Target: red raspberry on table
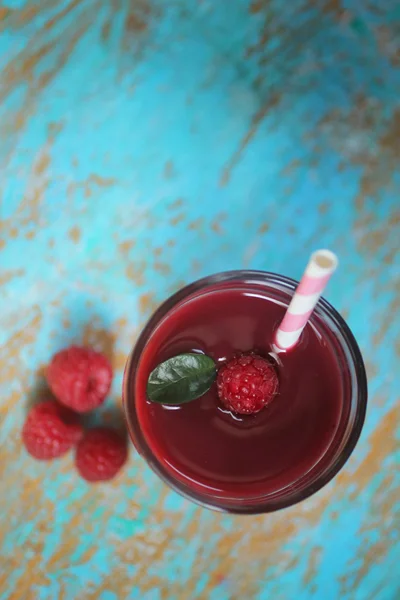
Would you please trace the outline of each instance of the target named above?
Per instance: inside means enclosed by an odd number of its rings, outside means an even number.
[[[47,380],[53,393],[60,402],[76,411],[81,413],[92,410],[103,403],[110,388],[112,379],[112,368],[110,363],[104,355],[89,348],[72,346],[55,354],[47,369]]]
[[[34,457],[40,460],[45,460],[54,458],[60,456],[66,452],[79,441],[83,434],[83,429],[76,414],[52,400],[48,400],[35,405],[29,412],[22,431],[22,440],[28,452]]]
[[[254,354],[249,354],[236,357],[223,366],[218,372],[217,381],[218,395],[224,406],[235,413],[244,414],[251,414],[256,413],[271,402],[278,389],[278,378],[274,368],[266,359]]]
[[[103,481],[112,479],[124,464],[127,458],[127,447],[126,440],[118,434],[115,430],[104,427],[98,427],[88,431],[80,442],[77,448],[76,453],[75,463],[79,473],[86,481],[91,482]]]

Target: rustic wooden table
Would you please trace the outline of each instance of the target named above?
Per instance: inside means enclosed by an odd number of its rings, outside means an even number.
[[[1,242],[0,369],[0,596],[1,600],[152,600],[171,599],[240,600],[394,600],[399,598],[399,489],[398,455],[400,322],[399,318],[400,158],[400,10],[397,0],[202,1],[172,0],[5,0],[0,3]],[[128,467],[110,484],[91,486],[80,480],[72,468],[72,455],[46,465],[33,461],[21,446],[20,431],[28,405],[46,393],[42,371],[54,351],[74,341],[94,344],[111,357],[116,373],[113,391],[98,420],[119,421],[121,377],[126,356],[153,307],[183,283],[223,269],[250,267],[275,271],[298,278],[309,253],[321,245],[337,250],[342,264],[326,295],[348,320],[366,357],[371,402],[361,440],[345,469],[318,495],[284,512],[258,517],[234,517],[204,510],[178,497],[157,479],[132,448]]]

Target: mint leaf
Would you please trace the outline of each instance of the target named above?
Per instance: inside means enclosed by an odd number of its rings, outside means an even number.
[[[171,358],[157,366],[150,374],[147,385],[147,396],[151,401],[166,404],[177,405],[189,402],[201,396],[208,391],[216,377],[216,367],[213,359],[206,355],[191,353],[186,353]]]

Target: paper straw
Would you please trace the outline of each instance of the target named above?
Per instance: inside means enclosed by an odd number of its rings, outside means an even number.
[[[324,290],[331,276],[337,267],[338,263],[337,256],[332,252],[324,248],[313,253],[281,323],[276,333],[274,342],[278,349],[287,350],[295,346],[318,301]]]

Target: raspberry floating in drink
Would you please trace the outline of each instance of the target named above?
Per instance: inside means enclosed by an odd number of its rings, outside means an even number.
[[[218,393],[220,399],[224,406],[228,409],[239,414],[254,414],[258,412],[270,403],[276,395],[278,388],[278,378],[274,367],[265,359],[255,354],[240,355],[230,361],[219,370],[217,379]]]

